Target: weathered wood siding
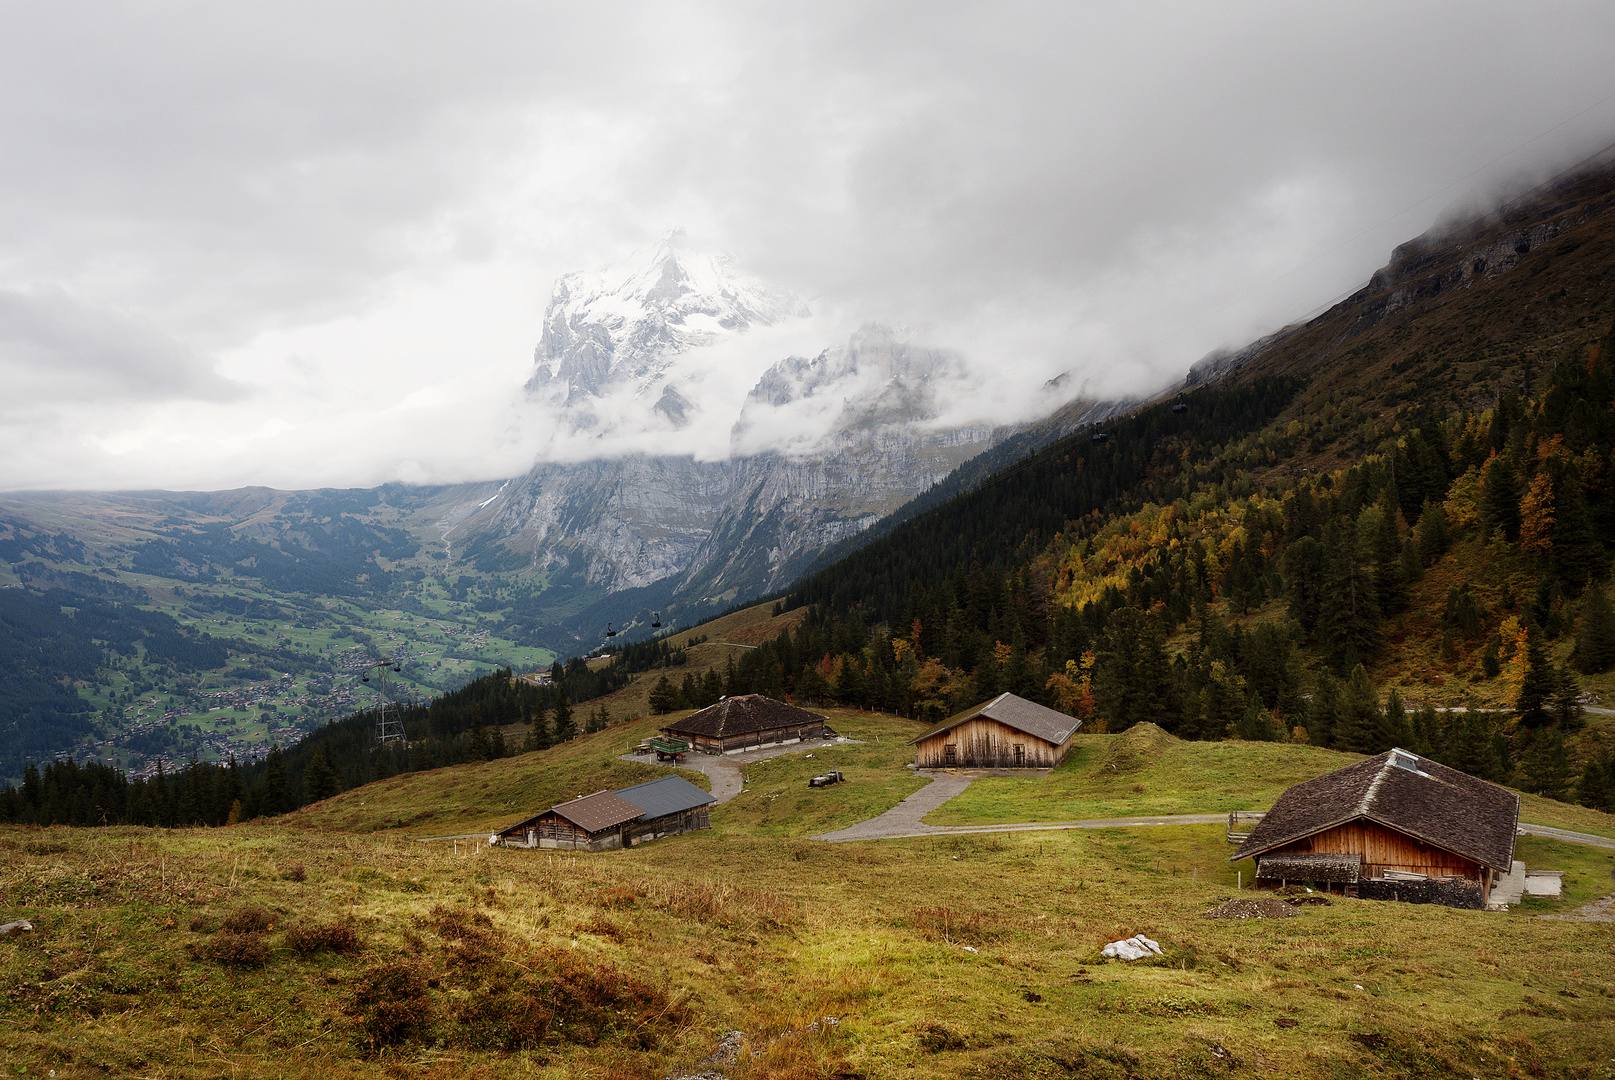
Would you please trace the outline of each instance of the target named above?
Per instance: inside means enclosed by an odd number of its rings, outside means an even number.
[[[1360,820],[1341,825],[1293,842],[1267,854],[1318,853],[1353,853],[1361,855],[1363,877],[1381,877],[1386,870],[1404,871],[1435,877],[1463,877],[1483,879],[1486,871],[1476,862],[1375,823]]]
[[[622,832],[623,846],[627,847],[665,836],[676,835],[686,832],[710,828],[709,806],[702,806],[686,811],[666,815],[646,821],[636,821],[624,826]]]
[[[727,737],[720,739],[692,734],[687,735],[669,731],[672,736],[690,741],[694,749],[712,753],[721,753],[813,738],[822,738],[825,726],[821,719],[812,722]]]
[[[613,827],[596,834],[591,834],[557,814],[550,813],[542,816],[535,822],[518,831],[501,834],[502,842],[508,845],[547,848],[578,849],[597,851],[618,847],[622,845],[622,828]]]
[[[1058,745],[1017,730],[991,718],[977,717],[921,741],[916,746],[916,765],[921,768],[965,767],[970,768],[1052,768],[1060,763],[1070,746],[1070,738]]]

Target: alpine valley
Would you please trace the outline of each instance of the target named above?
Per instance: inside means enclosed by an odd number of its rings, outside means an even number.
[[[408,656],[399,692],[425,698],[500,666],[529,672],[601,644],[606,627],[643,638],[653,622],[688,627],[737,602],[784,589],[824,552],[855,537],[983,452],[1006,442],[1020,454],[1122,408],[1121,403],[1059,397],[1060,380],[1044,390],[1043,419],[1017,427],[945,419],[957,402],[970,399],[970,374],[960,356],[872,324],[814,355],[757,361],[772,340],[800,341],[814,329],[813,305],[740,273],[729,258],[692,250],[677,230],[616,268],[561,277],[548,305],[524,404],[552,433],[542,461],[521,477],[458,485],[291,492],[254,488],[215,492],[17,493],[0,497],[0,582],[26,588],[1,594],[7,603],[39,606],[12,619],[21,656],[35,632],[82,646],[74,664],[47,663],[38,683],[11,691],[0,777],[17,777],[24,761],[75,750],[139,771],[190,757],[251,759],[371,700],[358,675],[372,653]],[[588,455],[604,436],[643,449],[612,459]],[[87,618],[61,612],[96,610],[118,628],[87,637]]]

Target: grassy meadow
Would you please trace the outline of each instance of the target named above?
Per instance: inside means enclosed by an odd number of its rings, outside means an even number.
[[[804,748],[746,768],[747,791],[714,810],[712,830],[600,855],[498,849],[414,838],[485,830],[572,795],[655,776],[655,767],[617,757],[656,723],[642,719],[536,754],[384,780],[270,822],[210,830],[0,828],[0,915],[33,921],[36,931],[0,940],[0,1066],[14,1076],[659,1078],[712,1068],[729,1077],[1416,1077],[1609,1076],[1615,1029],[1615,923],[1548,920],[1615,889],[1615,853],[1532,838],[1519,841],[1528,865],[1565,869],[1566,897],[1528,901],[1507,914],[1338,899],[1289,919],[1212,920],[1203,913],[1235,895],[1236,872],[1220,825],[955,836],[829,845],[808,838],[891,807],[921,782],[903,767],[916,724],[894,717],[834,710],[831,723],[860,744]],[[1039,783],[1075,795],[1100,764],[1134,763],[1126,777],[1089,784],[1092,811],[1051,810],[1049,816],[1110,816],[1128,794],[1164,813],[1230,797],[1241,753],[1264,753],[1254,792],[1335,767],[1342,758],[1309,748],[1184,743],[1149,734],[1087,737],[1081,759]],[[1104,943],[1139,932],[1161,942],[1164,958],[1130,964],[1099,959]],[[978,780],[993,813],[1008,815],[1011,787]],[[849,783],[810,792],[807,776],[841,767]],[[702,1064],[731,1030],[738,1059]]]

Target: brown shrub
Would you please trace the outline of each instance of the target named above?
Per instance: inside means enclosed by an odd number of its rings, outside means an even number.
[[[430,1024],[432,1010],[425,979],[414,965],[406,963],[388,963],[370,967],[358,977],[345,1011],[354,1019],[362,1041],[372,1050],[398,1045],[423,1033]]]
[[[199,914],[193,917],[189,925],[189,929],[193,932],[204,933],[211,933],[214,929],[210,919],[205,915]]]
[[[351,956],[360,951],[361,943],[358,933],[350,923],[342,922],[323,924],[301,922],[287,929],[285,941],[293,950],[302,955],[309,955],[322,951],[329,951]]]
[[[276,923],[274,917],[261,906],[244,906],[236,910],[226,917],[221,924],[221,930],[235,934],[256,933],[271,931]]]
[[[207,959],[229,967],[245,968],[265,966],[269,959],[269,952],[262,933],[249,931],[244,933],[221,931],[205,941],[194,944],[190,947],[193,955],[200,959]]]
[[[281,875],[284,880],[296,882],[304,882],[307,876],[305,866],[301,862],[290,866]]]
[[[458,967],[473,968],[481,966],[498,957],[500,941],[487,914],[472,909],[451,908],[438,904],[428,914],[428,921],[446,943],[450,963]]]
[[[512,1051],[561,1042],[592,1046],[608,1040],[642,1051],[656,1046],[664,1032],[675,1029],[689,1019],[689,1009],[665,990],[627,975],[608,963],[592,962],[571,951],[549,950],[522,956],[520,966],[508,965],[458,1004],[454,1013],[456,1038],[472,1048]]]

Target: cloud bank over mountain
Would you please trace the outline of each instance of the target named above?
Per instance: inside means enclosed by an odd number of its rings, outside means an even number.
[[[358,484],[515,476],[538,455],[619,454],[661,445],[721,454],[757,380],[787,356],[813,360],[869,323],[904,327],[903,340],[959,358],[973,391],[946,404],[999,416],[1034,407],[1037,386],[1060,375],[1098,395],[1159,386],[1215,346],[1240,345],[1349,289],[1453,202],[1479,202],[1615,140],[1615,72],[1604,57],[1615,23],[1608,4],[1125,5],[804,4],[763,9],[741,4],[536,7],[296,2],[259,9],[212,5],[48,7],[13,12],[0,47],[0,358],[0,488]],[[561,433],[525,392],[553,287],[571,273],[618,266],[681,223],[699,251],[727,251],[768,290],[811,302],[811,317],[751,319],[747,331],[688,350],[686,380],[596,396],[595,425]],[[749,428],[796,446],[813,433],[782,422]]]

